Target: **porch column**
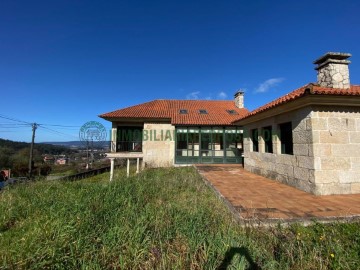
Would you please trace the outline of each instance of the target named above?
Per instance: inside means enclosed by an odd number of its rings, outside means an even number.
[[[111,147],[110,151],[112,152],[116,152],[117,151],[116,147],[117,149],[116,141],[117,143],[117,127],[115,123],[113,123],[112,126],[111,133],[111,137],[110,139],[111,143]]]
[[[110,181],[114,180],[113,179],[114,167],[114,158],[110,158]]]
[[[131,159],[127,158],[127,177],[129,177],[130,171],[130,160]]]
[[[136,174],[140,173],[139,172],[139,158],[137,158],[137,165]]]

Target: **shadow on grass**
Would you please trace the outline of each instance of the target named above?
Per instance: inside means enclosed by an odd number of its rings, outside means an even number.
[[[225,254],[224,258],[222,262],[217,269],[218,270],[226,270],[230,266],[233,259],[235,255],[239,254],[242,258],[243,255],[247,261],[249,265],[246,269],[247,270],[259,270],[261,269],[253,260],[247,248],[243,247],[230,247]]]

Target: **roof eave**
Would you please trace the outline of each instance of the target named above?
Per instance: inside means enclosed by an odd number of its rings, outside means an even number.
[[[353,106],[360,107],[360,96],[329,95],[312,94],[300,97],[296,99],[269,109],[260,112],[256,114],[239,120],[234,122],[235,125],[244,125],[255,122],[282,114],[302,108],[308,106],[317,105],[326,106],[347,106],[345,107]]]
[[[111,122],[147,122],[151,121],[162,122],[171,122],[171,118],[163,117],[165,118],[158,117],[158,118],[140,117],[107,117],[99,115],[99,117]]]

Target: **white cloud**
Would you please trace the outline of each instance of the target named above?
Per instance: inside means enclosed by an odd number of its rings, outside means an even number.
[[[192,92],[186,95],[186,99],[195,100],[199,99],[200,91],[195,91],[193,92]]]
[[[284,82],[284,78],[273,78],[269,79],[260,84],[255,90],[254,92],[257,93],[263,93],[267,92],[270,88],[274,87],[281,83],[283,80]]]
[[[218,98],[221,99],[226,99],[227,98],[227,94],[223,91],[222,91],[218,93]]]
[[[204,94],[200,92],[202,91],[195,91],[186,95],[186,99],[193,100],[197,100],[201,99],[204,100],[221,99],[225,99],[227,98],[227,94],[223,91],[220,91],[218,94],[214,95],[211,93],[206,93]]]

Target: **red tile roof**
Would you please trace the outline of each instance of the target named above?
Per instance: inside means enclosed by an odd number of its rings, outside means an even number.
[[[326,95],[349,96],[360,96],[360,85],[351,85],[349,89],[344,89],[330,88],[322,87],[318,85],[311,83],[293,91],[277,99],[258,108],[252,111],[244,116],[240,116],[235,122],[239,121],[246,118],[253,116],[259,113],[273,108],[286,103],[290,102],[308,94],[313,95]]]
[[[169,119],[173,125],[231,125],[236,119],[249,113],[249,112],[246,108],[240,109],[236,107],[234,101],[222,101],[200,100],[156,100],[122,109],[100,115],[100,117],[110,121],[114,121],[118,119],[132,119],[136,118],[141,119]],[[200,114],[198,110],[206,110],[208,114]],[[234,110],[237,114],[229,114],[226,110]],[[180,114],[181,109],[187,110],[188,114]]]

